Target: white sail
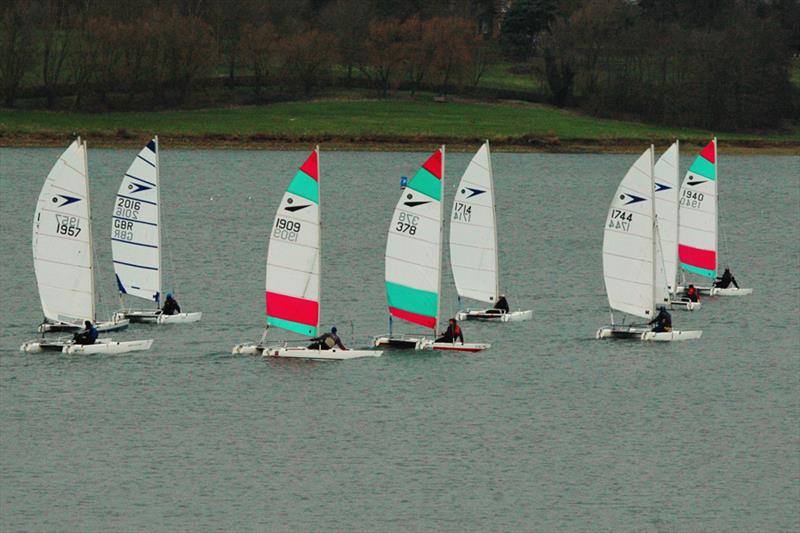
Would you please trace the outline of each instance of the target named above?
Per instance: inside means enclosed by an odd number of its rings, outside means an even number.
[[[488,140],[473,157],[462,178],[456,191],[452,211],[450,229],[450,260],[458,295],[493,304],[498,297],[499,289],[497,236],[492,170]]]
[[[679,261],[683,269],[710,279],[715,279],[718,264],[717,207],[717,160],[716,139],[713,139],[700,153],[687,171],[681,187],[679,205]]]
[[[32,243],[35,273],[44,316],[51,321],[71,322],[95,319],[94,279],[86,146],[78,138],[62,154],[48,175],[39,197],[33,223],[33,234]]]
[[[668,297],[676,291],[677,283],[678,257],[678,198],[679,184],[679,145],[677,141],[658,159],[654,167],[655,177],[655,207],[657,218],[658,240],[656,248],[657,258],[657,273],[656,277],[657,293]]]
[[[654,274],[654,259],[653,148],[643,153],[628,171],[619,186],[611,203],[604,230],[603,249],[603,267],[606,290],[611,308],[633,315],[645,318],[652,318],[655,305]]]
[[[281,201],[271,229],[266,269],[266,306],[267,324],[312,337],[318,336],[319,326],[321,229],[320,224],[319,149],[316,148],[295,175]]]
[[[409,181],[395,207],[388,235],[385,256],[385,278],[389,311],[391,315],[437,331],[441,279],[442,217],[442,206],[444,171],[444,146],[433,154]]]
[[[114,201],[111,232],[113,261],[118,290],[122,293],[157,302],[161,300],[162,283],[161,274],[161,249],[159,192],[158,143],[156,137],[142,149],[126,172]]]

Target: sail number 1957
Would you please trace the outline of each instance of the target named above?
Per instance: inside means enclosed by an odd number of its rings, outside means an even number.
[[[56,219],[56,234],[65,235],[72,237],[78,236],[81,231],[80,222],[78,217],[73,216],[55,215]]]
[[[612,209],[607,227],[613,229],[629,231],[633,216],[633,213],[632,213],[617,209]]]

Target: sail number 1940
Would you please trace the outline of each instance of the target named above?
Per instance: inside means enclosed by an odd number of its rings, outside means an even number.
[[[633,213],[632,213],[617,209],[612,209],[608,224],[608,228],[626,231],[629,231],[633,216]]]

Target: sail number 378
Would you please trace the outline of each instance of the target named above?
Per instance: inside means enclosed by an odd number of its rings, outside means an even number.
[[[632,213],[617,209],[612,209],[607,227],[613,229],[625,231],[629,231],[633,216],[633,213]]]
[[[395,230],[400,233],[406,233],[410,235],[415,235],[417,230],[417,225],[420,218],[419,216],[403,212],[399,212],[398,220],[395,226]]]

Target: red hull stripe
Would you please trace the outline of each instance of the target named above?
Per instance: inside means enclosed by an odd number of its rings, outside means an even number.
[[[389,310],[392,315],[407,321],[424,326],[425,327],[433,329],[436,325],[436,318],[418,314],[393,307],[389,307]]]
[[[317,327],[319,304],[315,301],[266,291],[266,307],[267,315],[272,317]]]
[[[716,251],[700,249],[685,245],[679,245],[679,258],[681,262],[705,269],[712,270],[716,270]]]
[[[310,177],[317,181],[319,180],[317,151],[315,149],[308,158],[299,169]]]
[[[715,146],[713,140],[700,152],[700,156],[712,163],[716,163],[716,159]]]
[[[439,149],[421,166],[424,168],[439,180],[443,179],[442,178],[442,156],[441,149]]]

